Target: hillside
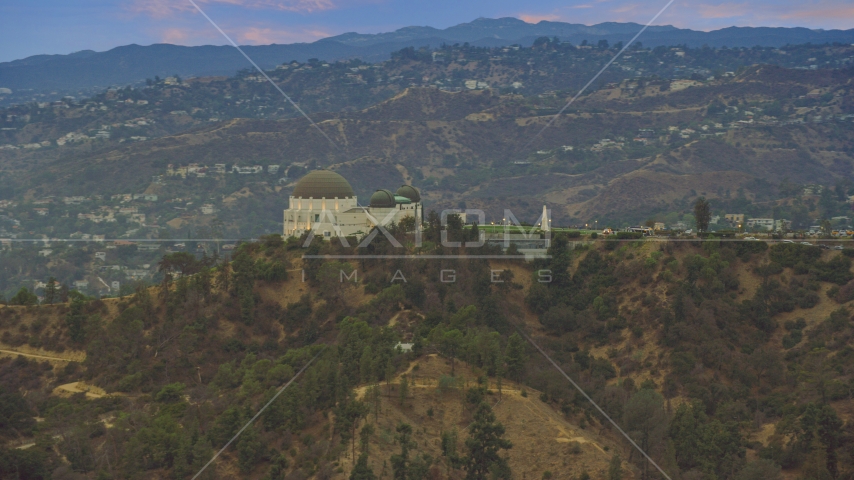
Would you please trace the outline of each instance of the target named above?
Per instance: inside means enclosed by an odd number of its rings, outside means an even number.
[[[308,251],[271,235],[259,243],[242,245],[229,263],[188,262],[181,254],[164,258],[165,283],[124,298],[99,300],[74,295],[67,304],[0,308],[0,374],[4,415],[0,433],[8,443],[0,452],[0,473],[25,472],[21,478],[137,478],[189,478],[257,410],[316,353],[319,357],[215,464],[215,478],[347,478],[353,468],[353,451],[367,452],[367,465],[379,476],[389,476],[403,445],[413,442],[407,469],[413,478],[460,478],[478,443],[466,443],[493,411],[512,447],[490,461],[500,478],[507,478],[502,457],[514,478],[582,478],[638,478],[651,468],[558,372],[516,333],[516,327],[529,334],[674,478],[710,475],[720,478],[848,478],[854,470],[851,348],[854,277],[849,250],[832,252],[802,245],[756,242],[600,241],[572,250],[562,236],[554,240],[549,259],[531,265],[512,260],[477,261],[450,257],[446,260],[367,260],[346,262],[300,259],[301,255],[350,253],[333,243],[314,244]],[[338,272],[356,270],[358,282],[340,282]],[[398,253],[384,242],[374,242],[373,253]],[[439,281],[442,268],[455,271],[455,283]],[[490,283],[490,269],[502,272],[503,283]],[[551,283],[538,283],[543,268],[552,271]],[[617,453],[624,473],[609,473]],[[397,342],[413,342],[411,353],[394,348]],[[425,237],[432,243],[440,232],[428,230]],[[454,429],[457,447],[447,448]],[[466,232],[450,230],[452,240]],[[13,358],[16,348],[29,355]],[[443,252],[429,246],[422,253]]]
[[[575,92],[568,86],[581,82],[617,51],[614,47],[588,49],[550,42],[525,50],[449,46],[435,51],[403,51],[382,65],[316,62],[286,65],[270,74],[306,108],[338,148],[299,118],[272,87],[247,71],[233,78],[161,79],[142,89],[110,90],[92,98],[51,104],[38,102],[2,110],[8,125],[0,131],[0,195],[0,295],[10,298],[23,286],[38,290],[51,275],[66,284],[89,281],[88,294],[113,294],[141,279],[153,281],[157,259],[168,251],[202,249],[210,255],[224,244],[281,230],[281,214],[296,183],[309,169],[330,168],[347,178],[364,204],[375,190],[411,184],[421,191],[428,211],[450,208],[482,208],[488,222],[500,222],[508,208],[518,220],[533,224],[546,204],[556,226],[623,227],[652,221],[677,231],[693,227],[692,203],[701,195],[711,201],[717,230],[740,228],[723,220],[728,213],[781,221],[791,233],[814,231],[826,220],[833,228],[850,231],[854,113],[850,69],[844,66],[854,51],[850,46],[795,46],[782,49],[635,49],[604,80],[576,102],[549,128],[540,132]],[[113,252],[92,240],[97,235],[115,241],[159,242],[153,252],[127,244]],[[434,63],[432,53],[453,59]],[[833,68],[804,68],[812,62]]]
[[[485,91],[452,93],[429,89],[410,88],[383,102],[355,113],[318,116],[319,125],[343,149],[339,153],[303,120],[261,120],[239,119],[145,142],[68,152],[59,158],[34,152],[6,165],[21,165],[16,189],[25,196],[78,195],[95,190],[105,195],[150,189],[165,194],[179,185],[167,181],[164,186],[151,185],[150,178],[166,173],[167,164],[239,162],[244,164],[276,162],[329,166],[350,178],[359,196],[366,197],[379,186],[403,182],[397,171],[403,168],[437,209],[468,201],[495,205],[499,208],[516,206],[500,199],[524,198],[535,203],[549,202],[561,223],[611,216],[614,220],[649,215],[676,207],[682,198],[700,195],[718,199],[742,189],[748,198],[766,198],[774,186],[784,182],[833,185],[851,170],[850,117],[844,117],[852,108],[849,77],[842,71],[792,73],[772,67],[758,67],[731,81],[710,82],[681,90],[660,91],[660,82],[648,81],[641,87],[628,81],[588,96],[525,149],[521,148],[552,118],[543,111],[563,101],[553,97],[527,99]],[[822,91],[823,98],[807,102],[794,97],[800,92]],[[723,104],[729,113],[710,114],[709,107]],[[641,130],[655,132],[651,138],[636,139]],[[650,178],[666,188],[652,187],[645,179]],[[634,206],[631,210],[614,208],[620,203]],[[775,108],[774,117],[758,112]],[[200,184],[223,181],[199,179]]]

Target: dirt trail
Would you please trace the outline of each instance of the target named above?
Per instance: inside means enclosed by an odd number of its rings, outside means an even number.
[[[82,360],[77,355],[75,358],[67,357],[61,357],[44,355],[28,353],[19,351],[13,350],[0,349],[0,354],[4,354],[16,356],[20,355],[25,357],[39,359],[43,360],[58,361],[69,362]]]
[[[53,394],[59,396],[69,396],[74,394],[83,393],[85,394],[86,398],[93,399],[102,398],[108,396],[113,396],[97,386],[89,385],[83,382],[73,382],[68,384],[60,385],[53,390]]]

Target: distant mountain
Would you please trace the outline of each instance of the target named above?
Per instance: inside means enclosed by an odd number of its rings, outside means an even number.
[[[332,61],[357,57],[370,62],[386,60],[391,52],[407,47],[436,47],[442,44],[466,43],[479,46],[530,45],[540,36],[556,37],[577,44],[585,40],[593,44],[604,38],[611,43],[630,40],[643,26],[633,23],[604,23],[592,26],[546,21],[530,24],[516,18],[481,19],[442,30],[430,27],[406,27],[393,32],[374,34],[347,33],[313,42],[282,45],[246,46],[246,53],[265,69],[291,60],[303,61],[314,58]],[[177,74],[184,76],[231,75],[248,65],[236,50],[228,46],[187,47],[165,44],[155,44],[148,46],[130,45],[115,48],[105,52],[82,51],[67,55],[40,55],[0,64],[0,86],[16,91],[21,89],[70,91],[76,89],[139,83],[150,77]],[[819,43],[854,43],[854,30],[813,30],[802,28],[733,27],[709,32],[680,29],[670,26],[652,26],[640,39],[645,46],[675,45],[723,47],[782,46],[788,44]]]

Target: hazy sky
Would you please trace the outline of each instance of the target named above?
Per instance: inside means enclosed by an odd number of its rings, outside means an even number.
[[[550,20],[589,24],[611,21],[646,23],[668,0],[309,0],[308,0],[197,0],[201,7],[241,44],[257,44],[307,42],[344,32],[377,33],[412,25],[426,25],[443,28],[483,17],[494,18],[512,16],[531,22]],[[223,39],[193,8],[188,0],[1,0],[0,5],[0,62],[45,53],[69,53],[85,49],[101,51],[127,44],[173,43],[186,45],[223,44]],[[702,30],[708,30],[731,26],[802,26],[811,28],[854,29],[854,0],[755,0],[749,1],[677,0],[657,23]]]

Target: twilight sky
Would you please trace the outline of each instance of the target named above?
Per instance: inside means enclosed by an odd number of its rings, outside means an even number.
[[[610,21],[646,23],[668,0],[280,0],[196,0],[199,4],[221,27],[241,44],[258,44],[308,42],[345,32],[378,33],[412,25],[425,25],[444,28],[481,17],[517,17],[529,22],[549,20],[588,24]],[[196,12],[187,0],[1,0],[0,5],[0,63],[37,54],[64,54],[86,49],[101,51],[127,44],[169,43],[186,45],[225,44],[224,39]],[[732,26],[801,26],[811,28],[854,29],[854,2],[850,0],[677,0],[655,24],[702,30],[709,30]]]

